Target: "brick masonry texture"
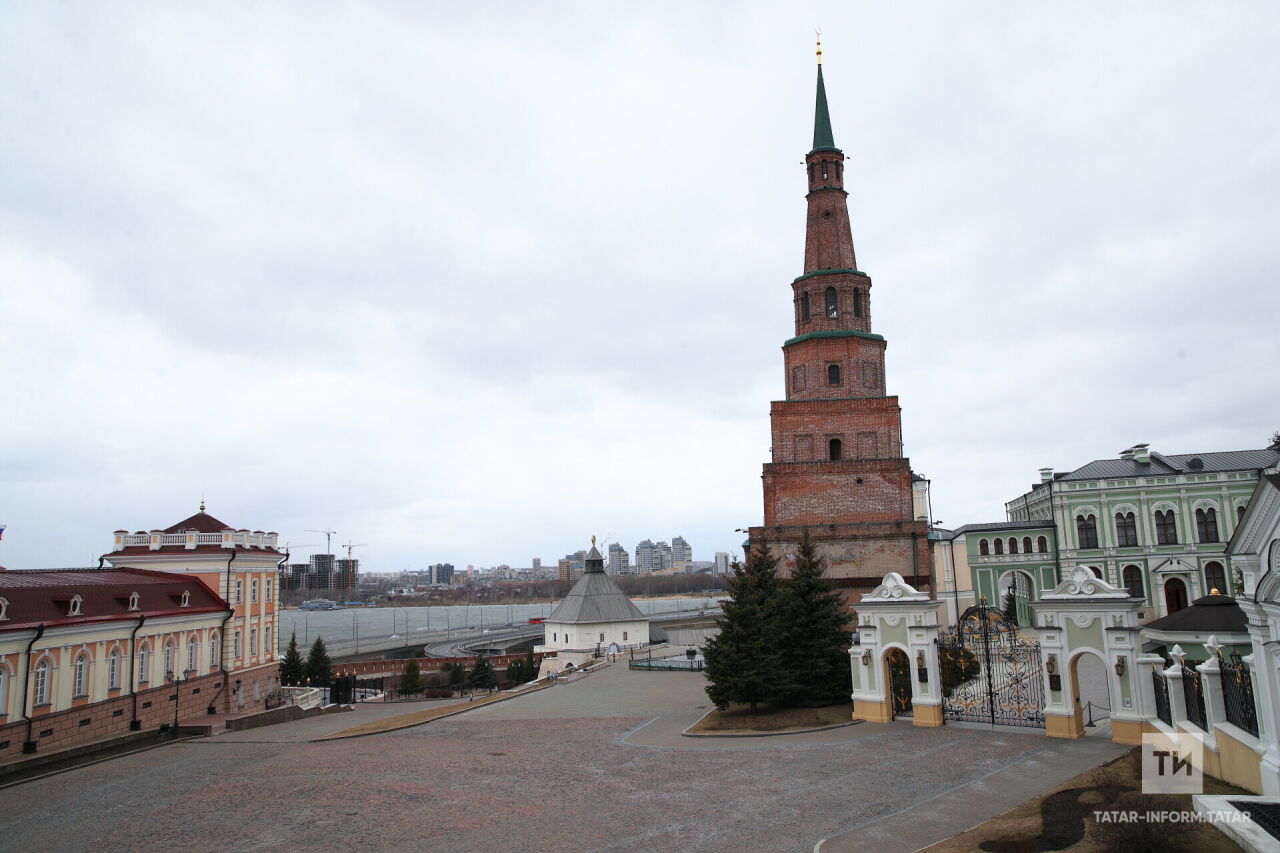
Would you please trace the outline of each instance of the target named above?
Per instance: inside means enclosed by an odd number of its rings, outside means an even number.
[[[697,718],[706,704],[700,675],[640,673],[616,666],[577,682],[414,729],[352,740],[315,743],[287,741],[290,728],[325,724],[324,718],[162,748],[0,791],[0,834],[7,849],[30,851],[130,850],[491,851],[574,853],[581,851],[808,851],[818,839],[921,802],[1044,748],[1043,736],[997,735],[969,729],[854,726],[831,734],[845,739],[825,742],[765,739],[706,744],[674,735],[669,746],[632,745],[655,726],[633,731],[654,716],[679,712],[675,731]],[[278,740],[244,742],[245,734]]]
[[[785,347],[784,352],[789,400],[867,397],[884,397],[884,362],[885,342],[850,336],[835,338],[814,338]],[[831,364],[840,367],[840,385],[830,385],[828,368]]]
[[[179,685],[169,684],[137,691],[136,708],[142,731],[153,730],[174,720],[174,694],[178,696],[180,720],[205,715],[210,704],[219,713],[248,713],[263,709],[277,667],[271,666],[233,673],[224,691],[222,673],[215,673],[184,681]],[[134,710],[134,700],[130,694],[122,692],[113,698],[51,714],[35,711],[31,728],[32,739],[37,742],[37,755],[128,733]],[[0,764],[32,757],[21,752],[27,736],[27,722],[18,719],[0,727],[0,750]],[[241,681],[240,703],[234,690],[236,679]]]

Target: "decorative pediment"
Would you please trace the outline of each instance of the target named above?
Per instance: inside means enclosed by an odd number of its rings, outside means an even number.
[[[872,603],[882,601],[930,601],[929,593],[920,592],[906,582],[901,575],[895,572],[890,572],[883,577],[882,582],[876,589],[861,599],[861,603]]]
[[[1071,570],[1067,578],[1053,590],[1042,595],[1041,600],[1091,598],[1126,599],[1130,596],[1126,590],[1116,588],[1095,575],[1093,571],[1084,566],[1077,566]]]
[[[1175,557],[1169,559],[1155,567],[1152,571],[1157,575],[1176,574],[1196,574],[1197,570],[1195,566],[1185,562],[1179,558]]]

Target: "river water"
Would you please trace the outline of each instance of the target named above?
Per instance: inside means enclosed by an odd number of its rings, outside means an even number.
[[[387,645],[386,640],[401,639],[407,644],[428,639],[428,631],[432,640],[462,630],[480,631],[524,624],[531,618],[549,616],[557,604],[537,604],[431,606],[366,608],[356,607],[325,611],[282,610],[279,615],[278,651],[282,652],[295,632],[303,655],[317,636],[322,637],[330,651],[354,651],[357,638],[362,649]],[[688,598],[633,599],[637,607],[647,615],[711,609],[717,605],[715,599],[708,596]]]

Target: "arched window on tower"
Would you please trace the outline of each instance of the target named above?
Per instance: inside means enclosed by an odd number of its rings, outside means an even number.
[[[997,537],[994,541],[994,551],[995,555],[1003,555],[1004,551],[1004,547],[1003,540]]]
[[[1008,541],[1009,554],[1018,554],[1018,541],[1016,537],[1011,537]]]
[[[839,365],[833,364],[827,366],[827,374],[828,384],[834,386],[838,386],[842,384],[841,375],[841,369]]]
[[[1246,505],[1242,504],[1237,507],[1237,523],[1242,520],[1246,509]]]
[[[1032,553],[1033,549],[1031,537],[1024,537],[1022,543],[1024,553]]]
[[[832,438],[829,442],[829,461],[840,461],[842,458],[842,441],[838,438]]]
[[[862,293],[860,289],[855,288],[853,291],[853,313],[855,317],[859,317],[863,316],[862,303]]]
[[[825,292],[824,298],[825,302],[825,312],[827,318],[838,318],[838,298],[836,289],[833,287],[828,287]]]
[[[979,540],[979,554],[984,556],[989,555],[990,551],[988,540],[984,539]]]
[[[1154,515],[1158,545],[1178,544],[1175,513],[1171,509],[1156,511]]]
[[[1037,551],[1040,553],[1048,553],[1047,538],[1041,535],[1037,540]]]
[[[801,322],[806,323],[810,322],[811,316],[810,299],[808,291],[801,294],[800,303]]]

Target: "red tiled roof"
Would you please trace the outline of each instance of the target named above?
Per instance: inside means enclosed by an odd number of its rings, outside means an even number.
[[[179,614],[225,612],[231,609],[197,577],[125,567],[108,569],[46,570],[9,570],[0,574],[0,595],[8,601],[7,619],[0,622],[0,631],[11,631],[43,624],[48,626],[136,619],[141,614],[150,617]],[[82,597],[81,616],[68,616],[70,601],[76,594]],[[134,611],[127,609],[132,592],[139,593],[139,609]],[[183,592],[190,592],[189,607],[180,607]]]
[[[233,528],[201,510],[188,518],[165,529],[165,533],[176,533],[191,530],[203,533],[216,533]]]

